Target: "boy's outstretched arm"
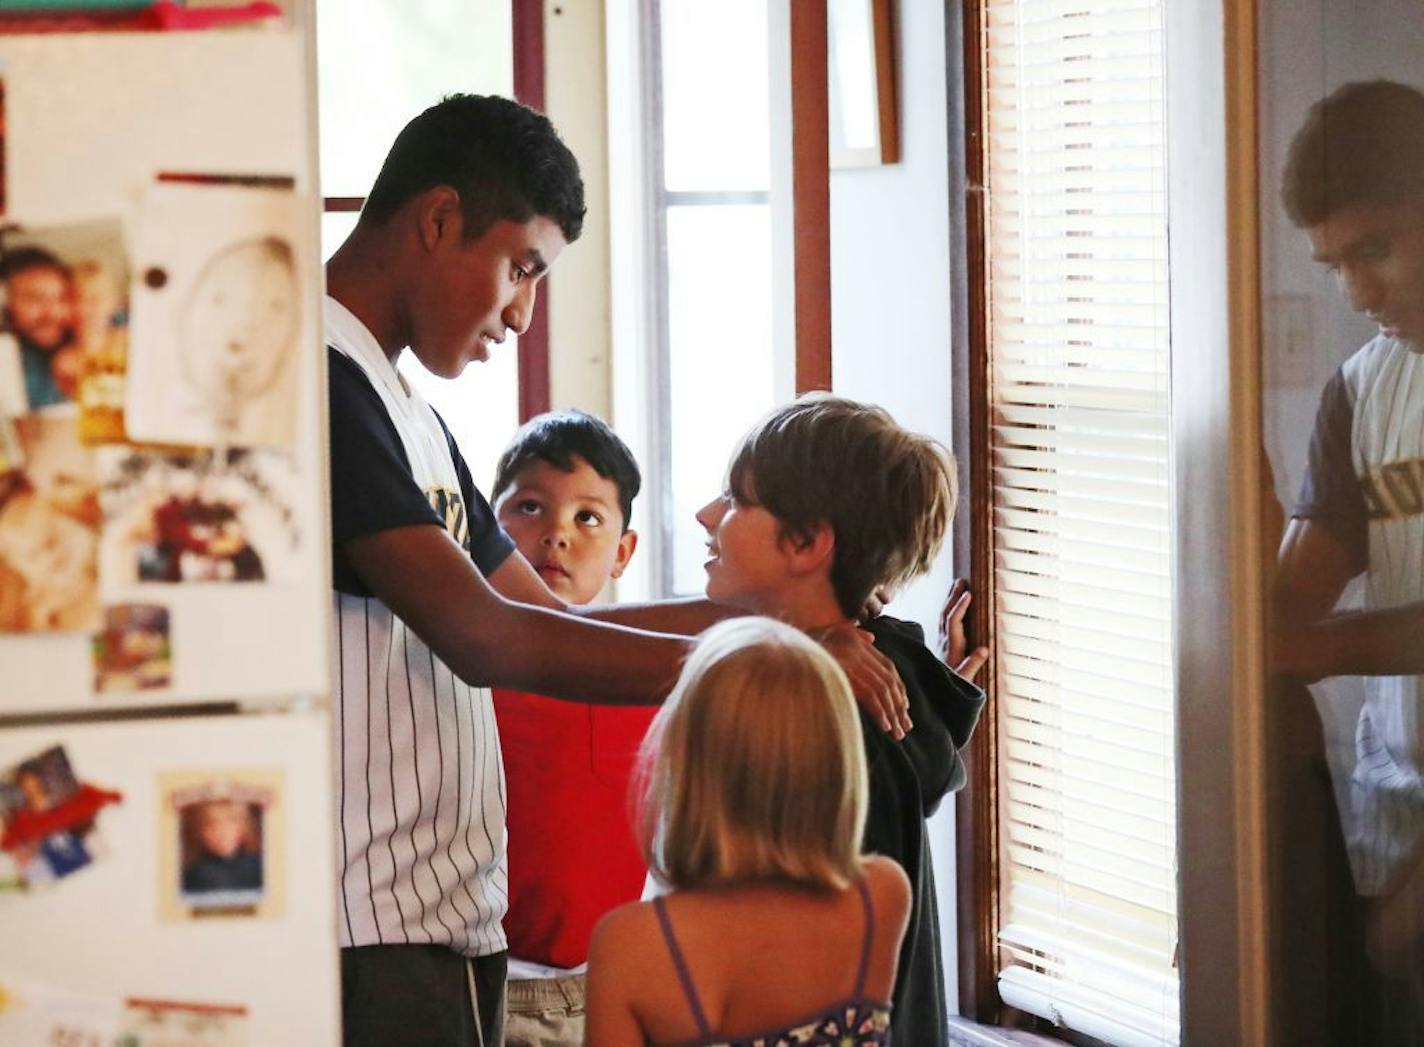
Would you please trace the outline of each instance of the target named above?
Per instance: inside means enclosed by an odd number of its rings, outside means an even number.
[[[571,606],[552,593],[526,560],[516,551],[490,577],[489,584],[505,599],[560,611],[596,622],[663,634],[696,635],[722,619],[745,613],[698,597],[623,605]],[[901,738],[913,726],[908,713],[908,699],[903,682],[891,661],[875,648],[870,634],[849,624],[818,631],[815,637],[845,670],[857,700],[883,729]]]
[[[570,604],[552,591],[524,557],[515,551],[488,579],[490,585],[506,599],[559,611],[582,618],[646,631],[693,637],[721,620],[743,613],[734,609],[714,604],[704,597],[689,597],[639,603],[591,605]]]
[[[590,605],[577,610],[582,616],[636,628],[687,635],[695,635],[724,619],[747,613],[738,609],[714,603],[702,595],[638,603]]]
[[[551,591],[524,557],[516,553],[508,558],[490,577],[489,583],[506,599],[562,611],[583,618],[647,631],[688,636],[696,635],[722,620],[745,612],[715,604],[703,597],[688,597],[641,603],[580,605],[570,604]]]
[[[849,621],[843,624],[813,631],[810,635],[832,655],[846,674],[858,703],[888,732],[899,738],[912,728],[905,686],[892,662],[875,648],[872,636]],[[699,633],[717,622],[747,612],[711,602],[703,596],[635,604],[593,606],[569,609],[580,616],[633,628],[686,635]]]
[[[473,686],[499,686],[573,700],[612,705],[657,704],[672,688],[691,643],[688,639],[584,620],[554,610],[508,601],[491,587],[465,552],[438,525],[418,524],[385,530],[350,540],[342,548],[360,580],[419,636],[462,679]]]
[[[1424,601],[1387,609],[1334,614],[1315,622],[1282,631],[1274,663],[1277,670],[1307,682],[1333,676],[1368,675],[1416,675],[1424,672]]]
[[[1330,613],[1357,568],[1344,547],[1325,527],[1310,520],[1292,519],[1287,527],[1278,560],[1275,592],[1277,628],[1273,641],[1273,667],[1276,671],[1309,682],[1337,675],[1410,675],[1424,672],[1424,603],[1412,603],[1392,608],[1334,614]]]
[[[1316,520],[1293,518],[1287,523],[1278,554],[1274,579],[1274,607],[1278,618],[1284,625],[1298,625],[1317,621],[1329,614],[1352,577],[1361,572],[1363,565],[1352,562],[1352,555],[1329,528]]]
[[[857,701],[882,728],[899,739],[912,728],[905,686],[892,662],[875,647],[872,636],[849,621],[840,625],[813,631],[810,635],[832,655],[846,674]],[[570,608],[573,612],[595,620],[615,623],[630,627],[685,635],[700,632],[723,619],[746,613],[699,597],[629,605]]]

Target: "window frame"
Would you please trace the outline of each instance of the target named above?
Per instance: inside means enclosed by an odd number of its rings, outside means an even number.
[[[946,70],[948,79],[950,163],[950,215],[954,349],[952,383],[955,446],[958,453],[961,498],[968,504],[956,517],[951,537],[958,572],[969,577],[973,598],[966,626],[973,643],[987,646],[990,653],[979,680],[987,696],[979,727],[964,755],[968,782],[956,797],[955,852],[958,971],[960,1014],[977,1022],[1028,1029],[1051,1040],[1092,1045],[1102,1042],[1089,1035],[1005,1005],[998,986],[1003,961],[997,939],[1004,915],[1002,894],[999,707],[997,660],[994,509],[992,443],[992,367],[989,332],[989,253],[986,185],[988,166],[984,38],[987,0],[961,0],[946,6]],[[1183,904],[1181,872],[1178,873],[1179,906]],[[1191,1043],[1184,1025],[1181,1043]]]
[[[670,356],[671,348],[667,239],[669,207],[760,204],[771,208],[774,228],[780,220],[775,213],[777,166],[784,158],[772,156],[772,183],[767,190],[689,191],[667,189],[662,134],[664,107],[662,81],[661,0],[613,0],[636,11],[638,119],[641,167],[640,208],[643,231],[640,246],[648,282],[639,320],[642,339],[642,380],[636,407],[646,412],[646,440],[640,451],[652,514],[645,556],[650,561],[651,597],[675,597],[670,469],[672,456]],[[785,16],[784,31],[770,34],[769,47],[788,46],[787,56],[771,55],[773,76],[784,70],[789,78],[791,130],[790,166],[793,311],[794,315],[794,387],[796,394],[832,388],[830,236],[829,101],[827,77],[828,15],[824,5],[793,3],[769,10],[768,17]]]
[[[1173,354],[1173,491],[1192,489],[1176,538],[1178,853],[1212,856],[1178,866],[1182,1041],[1263,1045],[1273,1042],[1272,951],[1268,876],[1266,771],[1274,746],[1265,719],[1260,518],[1231,508],[1256,503],[1260,475],[1259,252],[1257,197],[1257,13],[1255,4],[1224,4],[1208,10],[1168,3],[1165,30],[1167,68],[1194,72],[1166,83],[1171,311],[1171,337],[1199,347],[1191,357]],[[968,566],[974,595],[968,622],[971,637],[992,652],[984,676],[988,702],[966,759],[968,783],[956,800],[956,867],[960,1014],[988,1025],[1012,1020],[997,992],[998,829],[992,517],[989,496],[989,406],[981,40],[984,0],[961,0],[946,5],[954,371],[952,376],[955,439],[967,509],[957,516],[952,536],[956,563]],[[1070,1042],[1093,1042],[1067,1030],[1051,1029],[1051,1036]],[[1223,565],[1217,573],[1182,569],[1204,563]]]
[[[546,412],[551,408],[548,304],[550,291],[548,276],[541,283],[528,330],[517,339],[518,362],[516,370],[518,405],[518,422],[522,424],[538,414]],[[516,100],[541,112],[545,110],[545,32],[542,0],[511,0],[514,96]],[[358,213],[364,208],[366,198],[362,196],[323,196],[322,213]]]
[[[674,539],[675,516],[671,503],[672,420],[670,282],[668,254],[668,213],[672,207],[711,207],[746,204],[771,206],[770,190],[671,190],[667,188],[663,130],[664,114],[662,26],[662,0],[639,0],[642,68],[642,123],[646,227],[648,235],[649,270],[648,407],[650,418],[646,489],[656,494],[653,524],[657,538],[653,573],[656,597],[677,597],[675,588]]]
[[[1179,865],[1182,1043],[1236,1043],[1253,1047],[1276,1043],[1273,1026],[1282,1000],[1270,984],[1290,967],[1273,934],[1270,914],[1286,883],[1271,876],[1272,834],[1268,775],[1283,742],[1270,732],[1265,654],[1265,581],[1260,504],[1262,458],[1259,176],[1257,90],[1258,16],[1255,3],[1227,4],[1192,11],[1168,2],[1165,29],[1167,68],[1193,70],[1193,76],[1167,80],[1169,252],[1172,337],[1198,351],[1175,354],[1172,361],[1174,490],[1192,492],[1180,502],[1176,553],[1178,684],[1178,854],[1210,857]]]
[[[950,163],[950,208],[953,355],[952,410],[961,491],[969,504],[956,515],[952,536],[955,563],[970,582],[973,597],[968,616],[967,633],[990,652],[980,677],[987,696],[978,729],[963,755],[968,780],[955,799],[957,952],[960,1014],[978,1021],[997,1025],[1004,1009],[998,993],[996,931],[999,919],[997,716],[993,586],[993,534],[990,495],[986,221],[983,187],[985,170],[982,54],[978,45],[983,25],[981,0],[963,0],[946,6],[946,67],[948,80]]]

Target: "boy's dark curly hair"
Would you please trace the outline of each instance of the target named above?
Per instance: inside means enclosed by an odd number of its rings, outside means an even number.
[[[579,238],[585,213],[584,191],[577,161],[543,114],[503,97],[452,94],[411,120],[397,137],[367,198],[359,221],[376,226],[385,222],[412,197],[436,186],[447,185],[459,192],[467,242],[482,235],[498,220],[525,222],[540,215],[557,222],[568,244]]]
[[[543,461],[567,472],[573,471],[576,458],[584,460],[600,477],[613,482],[617,489],[622,517],[622,530],[626,532],[629,528],[632,503],[641,487],[641,474],[632,452],[610,427],[596,416],[577,410],[565,410],[538,415],[523,425],[499,459],[490,501],[497,501],[504,491],[514,483],[519,473],[533,461]]]
[[[1424,94],[1414,88],[1388,80],[1349,82],[1314,104],[1290,145],[1280,193],[1286,212],[1296,227],[1307,228],[1320,224],[1332,214],[1352,204],[1391,205],[1424,198]]]

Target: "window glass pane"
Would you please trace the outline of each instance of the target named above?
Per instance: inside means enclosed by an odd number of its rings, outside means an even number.
[[[323,212],[321,219],[321,249],[323,261],[327,261],[355,226],[359,212]]]
[[[1424,35],[1424,5],[1386,0],[1300,5],[1284,0],[1262,0],[1258,74],[1262,459],[1261,546],[1272,572],[1272,664],[1263,699],[1276,716],[1265,732],[1274,742],[1266,803],[1268,889],[1279,912],[1270,944],[1282,956],[1275,1027],[1278,1042],[1424,1043],[1424,700],[1423,645],[1424,570],[1424,205],[1424,78],[1418,58]],[[1351,629],[1331,640],[1330,626],[1343,622]]]
[[[511,334],[502,345],[494,347],[489,361],[471,363],[459,378],[452,380],[438,378],[424,369],[409,351],[399,360],[399,370],[436,410],[450,429],[479,489],[489,497],[497,458],[517,429],[517,341]]]
[[[878,114],[874,105],[877,95],[874,43],[874,30],[871,7],[862,0],[833,0],[829,20],[830,67],[829,72],[831,87],[829,102],[833,144],[838,140],[847,149],[878,149]]]
[[[769,207],[764,205],[672,207],[667,214],[668,267],[670,467],[672,497],[671,546],[674,591],[679,594],[699,594],[704,586],[705,535],[692,514],[719,490],[734,441],[773,405]]]
[[[439,413],[451,430],[479,488],[488,496],[498,457],[517,426],[517,338],[511,333],[504,344],[494,348],[489,361],[469,365],[459,379],[451,380],[441,379],[427,372],[410,353],[404,353],[398,368]],[[325,212],[322,217],[322,250],[327,259],[354,227],[357,216],[355,212]]]
[[[504,0],[322,0],[317,3],[322,192],[327,196],[365,196],[396,134],[413,117],[451,91],[512,95],[511,4]],[[400,369],[441,415],[453,433],[478,485],[487,495],[496,460],[517,425],[517,347],[512,335],[484,364],[472,364],[458,380],[444,380],[427,373],[410,352],[401,356]],[[322,253],[328,259],[355,226],[357,213],[329,212],[322,215]]]
[[[1161,0],[1091,0],[1066,17],[1058,8],[1018,1],[992,5],[985,22],[992,496],[1000,821],[999,990],[1004,1003],[1113,1044],[1175,1044],[1180,1040],[1177,892],[1172,490],[1169,454],[1169,328]]]
[[[321,169],[323,193],[328,196],[362,196],[367,193],[393,138],[410,118],[451,91],[511,95],[513,78],[510,0],[321,0],[317,4]]]
[[[662,60],[663,142],[667,190],[766,190],[769,178],[768,14],[763,0],[669,0],[660,5]]]

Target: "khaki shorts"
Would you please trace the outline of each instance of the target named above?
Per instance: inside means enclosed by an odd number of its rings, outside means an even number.
[[[582,1047],[586,1007],[585,975],[572,975],[558,978],[516,980],[508,982],[505,1021],[505,1047]]]

